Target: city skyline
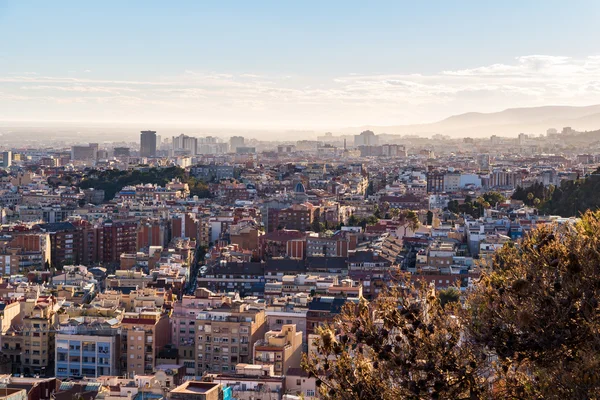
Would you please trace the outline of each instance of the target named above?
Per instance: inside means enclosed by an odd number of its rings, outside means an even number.
[[[593,23],[600,7],[588,0],[566,6],[558,1],[520,5],[518,14],[508,5],[482,5],[472,1],[455,6],[436,2],[434,6],[381,2],[374,8],[351,2],[313,3],[313,8],[267,2],[256,4],[201,5],[185,1],[176,9],[165,9],[158,2],[100,5],[65,2],[59,7],[41,2],[26,3],[8,1],[0,2],[0,34],[13,40],[0,46],[0,121],[61,121],[199,125],[209,127],[238,128],[339,129],[352,126],[427,123],[465,112],[493,112],[508,108],[553,105],[581,106],[599,103],[600,50],[595,43],[580,38],[597,36],[600,29]]]

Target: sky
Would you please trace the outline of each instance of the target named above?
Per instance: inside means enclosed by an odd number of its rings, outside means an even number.
[[[161,124],[194,124],[205,127],[327,129],[367,125],[396,125],[431,122],[456,114],[475,111],[492,112],[508,108],[547,105],[587,105],[600,103],[600,4],[597,0],[409,1],[184,1],[55,1],[0,0],[0,121],[60,121]]]

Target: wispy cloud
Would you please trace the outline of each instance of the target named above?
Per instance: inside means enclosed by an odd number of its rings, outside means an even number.
[[[455,113],[470,111],[491,111],[509,107],[566,104],[578,105],[598,103],[600,98],[600,56],[574,58],[558,56],[531,55],[516,58],[512,63],[500,63],[455,70],[445,70],[432,74],[346,74],[330,79],[317,79],[313,77],[281,74],[276,76],[253,73],[235,74],[187,70],[176,76],[158,76],[152,80],[118,79],[93,79],[89,73],[84,77],[59,76],[25,73],[0,77],[0,108],[6,101],[55,103],[56,107],[47,112],[62,113],[80,113],[83,118],[93,119],[100,105],[104,114],[109,111],[132,118],[165,117],[188,120],[239,121],[254,124],[266,121],[282,124],[310,126],[332,125],[345,126],[353,124],[393,124],[431,121]],[[42,110],[30,107],[34,115]]]

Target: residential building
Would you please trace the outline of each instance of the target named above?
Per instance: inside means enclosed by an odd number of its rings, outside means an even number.
[[[275,375],[284,375],[289,368],[295,368],[300,367],[303,337],[303,333],[296,330],[296,325],[283,325],[281,330],[269,331],[265,334],[264,340],[257,341],[254,345],[254,352],[253,363],[259,365],[273,365]]]
[[[163,347],[171,342],[171,331],[168,315],[158,311],[144,311],[140,312],[127,312],[121,321],[121,325],[123,333],[121,340],[121,362],[120,367],[122,373],[144,375],[152,372],[155,366],[158,353]]]
[[[230,138],[229,145],[229,150],[231,153],[235,153],[238,147],[244,147],[245,145],[245,138],[241,136],[233,136]]]
[[[107,324],[85,324],[81,326],[61,326],[60,332],[56,334],[56,350],[55,357],[56,367],[55,371],[56,377],[62,379],[83,377],[88,378],[95,378],[105,375],[119,375],[118,363],[119,359],[119,341],[118,330],[111,327]]]
[[[223,387],[232,390],[231,394],[233,398],[241,400],[276,399],[280,399],[286,391],[285,385],[286,381],[284,375],[274,375],[272,365],[256,365],[240,363],[235,366],[235,370],[229,373],[210,373],[206,377],[216,383],[220,383]]]
[[[266,330],[266,320],[265,311],[256,308],[252,308],[247,304],[236,301],[230,304],[223,304],[217,308],[209,308],[197,314],[196,325],[197,338],[196,353],[196,375],[202,375],[205,371],[212,372],[225,372],[234,371],[237,363],[251,363],[253,346],[259,340],[263,338]]]
[[[188,381],[170,391],[167,398],[170,400],[223,400],[223,392],[221,384],[212,382]]]

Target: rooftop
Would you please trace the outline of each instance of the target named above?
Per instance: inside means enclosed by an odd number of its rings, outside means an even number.
[[[171,393],[194,394],[204,394],[209,392],[213,390],[218,390],[219,385],[221,384],[208,382],[191,381],[187,381],[181,385],[171,391]]]

